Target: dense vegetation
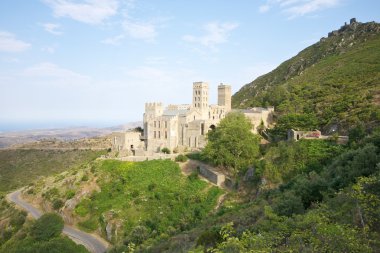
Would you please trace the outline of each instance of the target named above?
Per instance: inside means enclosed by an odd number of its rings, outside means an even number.
[[[380,110],[379,106],[380,86],[380,24],[374,23],[356,23],[341,29],[337,34],[323,40],[301,51],[298,55],[283,63],[271,72],[258,78],[245,86],[233,96],[233,106],[240,108],[255,106],[274,106],[279,120],[287,122],[289,117],[295,119],[293,128],[304,129],[312,129],[317,127],[329,132],[336,129],[341,133],[346,134],[351,127],[362,124],[369,128],[374,126],[380,122]],[[310,118],[300,124],[296,124],[305,117]]]
[[[210,161],[214,164],[223,166],[229,168],[234,176],[241,170],[252,164],[254,160],[259,155],[259,136],[252,134],[251,130],[252,126],[249,120],[241,113],[230,113],[222,120],[216,129],[208,133],[208,142],[202,153],[204,158]]]
[[[7,241],[20,230],[25,222],[27,214],[26,212],[17,210],[10,204],[6,201],[4,197],[0,195],[0,248]]]
[[[300,252],[379,252],[380,245],[380,129],[376,129],[369,135],[348,146],[337,145],[334,141],[302,140],[298,142],[279,142],[262,149],[263,159],[256,162],[254,176],[240,186],[240,198],[247,192],[245,200],[239,203],[233,201],[233,195],[224,204],[218,212],[190,231],[179,235],[153,248],[152,252],[165,248],[167,252],[202,252],[207,249],[216,252]]]
[[[65,151],[55,150],[0,150],[0,193],[10,191],[26,185],[41,177],[50,175],[61,172],[88,162],[96,158],[105,152],[103,151],[79,150],[69,150]]]
[[[125,251],[128,246],[135,245],[144,248],[148,247],[156,241],[165,240],[172,235],[191,228],[210,213],[216,204],[217,199],[222,191],[218,188],[198,179],[197,175],[183,176],[178,165],[170,160],[160,160],[140,162],[136,163],[106,160],[93,165],[94,171],[99,175],[97,184],[101,187],[101,192],[96,192],[88,198],[83,199],[76,207],[75,213],[84,218],[80,225],[91,232],[100,226],[106,237],[117,245],[116,252]],[[106,233],[111,229],[114,233]]]
[[[63,220],[59,215],[52,213],[42,215],[38,220],[29,223],[22,227],[25,221],[25,215],[24,218],[19,218],[17,222],[19,228],[16,234],[5,243],[0,245],[0,253],[38,253],[42,252],[47,253],[70,253],[74,252],[81,253],[88,253],[84,246],[78,245],[68,238],[61,235],[63,227]]]

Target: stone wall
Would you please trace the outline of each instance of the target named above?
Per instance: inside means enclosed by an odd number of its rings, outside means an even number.
[[[225,179],[225,176],[222,174],[214,171],[204,166],[200,166],[199,169],[199,171],[200,175],[201,175],[211,182],[219,186],[220,186],[224,183]]]

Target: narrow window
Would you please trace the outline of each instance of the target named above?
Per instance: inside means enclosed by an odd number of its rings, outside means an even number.
[[[165,131],[165,139],[167,139],[167,131]]]
[[[156,138],[156,131],[154,131],[154,138]]]
[[[167,121],[165,121],[165,128],[167,128]]]
[[[156,121],[154,121],[154,127],[156,127]]]
[[[158,131],[158,137],[160,140],[161,136],[160,131]]]

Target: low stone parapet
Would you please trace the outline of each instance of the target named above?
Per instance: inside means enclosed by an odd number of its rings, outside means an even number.
[[[224,183],[225,179],[225,175],[221,173],[214,171],[206,167],[207,166],[199,166],[199,171],[200,175],[201,175],[211,182],[217,185],[217,186],[221,186]]]

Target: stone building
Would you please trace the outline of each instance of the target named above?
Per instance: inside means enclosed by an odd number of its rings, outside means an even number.
[[[121,157],[122,156],[134,155],[136,154],[136,150],[143,150],[145,145],[143,141],[141,141],[141,133],[139,132],[133,131],[129,131],[127,132],[117,132],[113,133],[111,137],[112,139],[112,150],[119,152]]]
[[[309,131],[297,131],[293,129],[289,129],[287,135],[288,135],[287,138],[289,141],[292,140],[299,141],[297,140],[304,139],[320,139],[324,138],[319,130]]]
[[[274,107],[263,108],[261,107],[253,107],[253,108],[241,110],[235,110],[241,112],[251,121],[252,127],[252,132],[256,134],[258,133],[258,128],[259,128],[261,124],[265,129],[268,128],[273,121],[273,119]]]
[[[158,151],[165,147],[172,151],[176,148],[180,150],[187,148],[194,149],[203,148],[206,144],[206,134],[217,126],[221,120],[231,111],[231,86],[223,84],[218,85],[218,101],[217,105],[209,105],[209,88],[207,83],[203,82],[193,82],[192,104],[169,105],[165,108],[161,102],[145,103],[145,112],[143,116],[143,124],[144,132],[141,137],[136,134],[122,135],[115,135],[114,146],[128,149],[132,152],[135,148],[135,155],[137,151],[136,147],[141,147],[140,139],[144,142],[143,149],[147,155]],[[274,108],[254,108],[243,110],[233,110],[242,112],[249,118],[252,123],[252,131],[256,134],[258,125],[262,124],[267,128],[271,122]],[[131,138],[127,140],[118,140],[118,138],[127,138]]]
[[[175,148],[200,148],[204,147],[206,142],[205,137],[208,131],[215,127],[219,122],[231,109],[231,86],[222,84],[218,86],[218,105],[209,105],[209,88],[207,83],[203,82],[195,82],[193,85],[192,104],[170,105],[164,108],[162,103],[146,103],[143,123],[144,131],[144,138],[146,150],[156,152],[165,147],[171,150]]]

